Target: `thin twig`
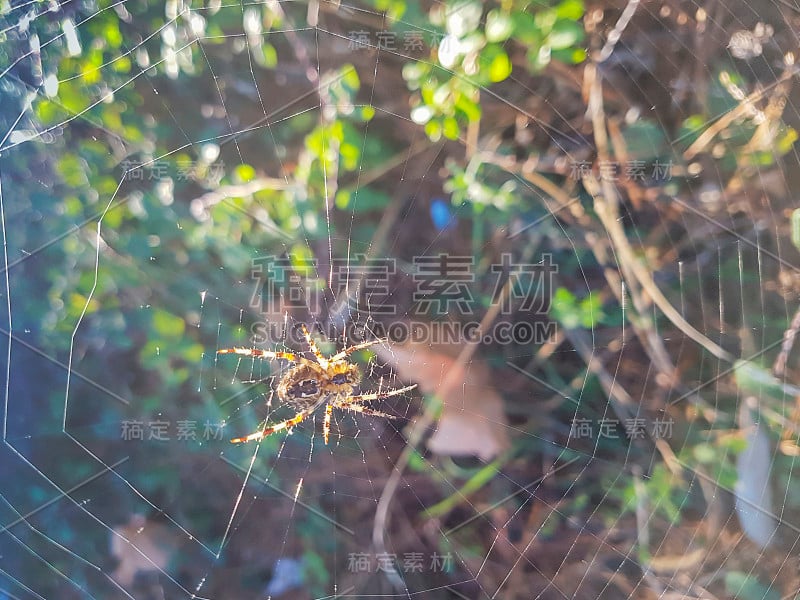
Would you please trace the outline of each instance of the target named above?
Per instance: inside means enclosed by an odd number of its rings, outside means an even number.
[[[484,162],[493,164],[528,181],[556,201],[556,206],[550,206],[550,199],[542,195],[542,200],[552,215],[567,208],[580,228],[599,265],[603,266],[603,273],[610,289],[614,294],[620,306],[624,306],[626,301],[622,290],[626,290],[633,300],[634,308],[641,319],[630,319],[636,336],[659,372],[664,374],[672,384],[681,387],[676,380],[676,369],[666,349],[662,338],[652,325],[652,320],[644,318],[647,305],[639,290],[636,280],[624,263],[617,261],[619,270],[612,268],[614,257],[612,251],[604,241],[608,238],[586,212],[576,196],[573,196],[550,180],[528,168],[527,164],[519,165],[513,157],[504,157],[485,152],[480,156]],[[715,421],[715,411],[697,394],[692,394],[692,401],[698,406],[709,421]],[[621,273],[626,275],[626,282],[621,278]]]
[[[635,255],[619,219],[619,198],[615,189],[611,182],[604,179],[599,182],[592,173],[583,177],[584,187],[594,199],[595,211],[606,230],[619,257],[618,262],[629,268],[636,279],[668,319],[686,335],[721,360],[734,363],[735,357],[705,336],[684,319],[663,294],[654,281],[651,274]],[[595,65],[589,64],[585,70],[589,88],[589,112],[593,125],[594,134],[600,160],[609,160],[608,141],[605,124],[605,116],[602,103],[602,84]]]
[[[784,377],[788,357],[792,349],[795,339],[800,328],[800,306],[799,306],[791,322],[789,327],[784,333],[781,349],[774,363],[773,370],[775,377],[780,379]]]
[[[613,52],[624,31],[627,27],[636,11],[639,4],[639,0],[629,0],[626,7],[623,11],[616,23],[614,28],[609,34],[605,44],[599,55],[598,62],[602,62],[609,58]]]
[[[783,85],[800,72],[798,66],[792,64],[791,68],[785,69],[780,78],[770,85],[753,92],[741,101],[737,106],[727,113],[719,117],[715,122],[710,124],[697,139],[683,154],[683,158],[688,161],[692,159],[706,148],[716,136],[726,129],[738,119],[752,111],[754,104],[775,87]]]
[[[511,289],[514,278],[510,277],[506,282],[498,298],[490,307],[481,322],[477,334],[471,340],[466,340],[453,368],[445,376],[436,394],[428,403],[422,415],[414,423],[409,433],[405,448],[399,457],[379,499],[374,520],[372,540],[377,552],[386,552],[385,532],[389,522],[389,510],[404,471],[420,443],[424,435],[433,423],[442,406],[442,398],[447,397],[455,388],[463,383],[462,379],[464,368],[472,358],[483,338],[483,332],[487,330],[497,317]]]

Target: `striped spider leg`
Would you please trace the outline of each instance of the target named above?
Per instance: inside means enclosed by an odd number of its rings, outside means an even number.
[[[305,410],[299,412],[292,418],[270,426],[266,426],[266,420],[264,426],[261,430],[246,436],[231,439],[230,442],[235,444],[261,440],[265,437],[274,433],[293,427],[303,421],[316,411],[321,406],[327,402],[324,398]]]
[[[325,420],[323,428],[325,440],[327,445],[330,431],[330,424],[332,408],[352,411],[371,416],[387,418],[398,418],[397,414],[396,416],[366,407],[361,403],[383,399],[410,391],[416,388],[416,384],[405,387],[379,392],[357,395],[352,395],[334,399],[333,401],[326,406]]]

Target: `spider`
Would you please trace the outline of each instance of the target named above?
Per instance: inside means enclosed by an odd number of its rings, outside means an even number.
[[[325,444],[329,442],[331,417],[333,408],[352,411],[373,416],[395,418],[388,414],[365,407],[364,403],[401,394],[416,388],[416,384],[400,388],[357,395],[353,393],[360,380],[358,365],[348,362],[347,357],[354,352],[385,341],[378,339],[350,346],[326,359],[316,345],[306,327],[302,325],[303,337],[316,360],[310,360],[295,353],[263,350],[255,348],[235,347],[218,350],[217,354],[235,354],[247,357],[270,359],[283,359],[295,364],[283,375],[276,389],[277,396],[282,402],[298,407],[298,412],[291,418],[272,425],[265,423],[262,429],[249,435],[230,439],[231,443],[241,443],[260,440],[269,435],[293,427],[308,418],[321,406],[325,405],[323,432]]]

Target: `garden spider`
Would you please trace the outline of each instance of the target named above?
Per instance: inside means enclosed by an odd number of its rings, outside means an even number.
[[[359,367],[345,359],[354,352],[384,341],[380,339],[353,345],[325,359],[303,324],[302,332],[308,346],[315,357],[315,362],[292,352],[270,351],[255,348],[235,347],[218,350],[217,354],[235,354],[248,357],[270,359],[283,359],[296,364],[282,376],[276,390],[277,396],[282,402],[295,406],[299,409],[294,417],[270,426],[265,423],[261,430],[246,436],[231,439],[231,443],[258,441],[269,435],[295,426],[313,414],[322,404],[326,405],[323,428],[325,444],[329,441],[332,408],[352,411],[368,415],[395,418],[391,415],[365,407],[363,403],[398,395],[416,388],[416,384],[400,388],[366,394],[352,395],[360,379]]]

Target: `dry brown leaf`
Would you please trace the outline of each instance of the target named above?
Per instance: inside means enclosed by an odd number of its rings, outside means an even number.
[[[463,366],[452,357],[429,346],[408,344],[403,346],[379,347],[377,351],[379,357],[393,367],[401,379],[417,383],[421,391],[428,395],[439,395],[442,402],[442,411],[436,430],[428,441],[428,448],[436,454],[448,456],[477,456],[484,461],[489,461],[508,448],[509,444],[502,399],[489,383],[489,371],[483,364],[473,363]],[[445,377],[455,377],[461,383],[441,389]],[[457,376],[452,373],[458,369]]]
[[[178,538],[170,528],[163,524],[150,521],[141,515],[133,515],[128,523],[116,528],[111,536],[111,553],[118,561],[117,568],[110,574],[119,584],[126,588],[130,588],[133,584],[137,573],[152,571],[165,570],[171,557],[176,551],[178,547]]]

